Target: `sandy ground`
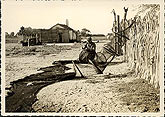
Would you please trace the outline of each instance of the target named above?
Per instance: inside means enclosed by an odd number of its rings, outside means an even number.
[[[56,46],[54,50],[54,46],[52,47],[45,47],[46,49],[42,49],[45,48],[41,46],[38,46],[27,48],[26,47],[22,49],[22,46],[19,44],[6,44],[6,53],[5,70],[5,85],[7,89],[11,87],[10,83],[19,79],[23,79],[25,77],[42,71],[36,71],[42,67],[52,66],[52,64],[54,61],[63,59],[63,60],[67,59],[76,60],[78,57],[81,50],[82,44],[70,43],[72,44],[56,44],[57,48]],[[101,43],[97,44],[97,51],[100,51],[102,46],[105,43]],[[39,53],[36,49],[36,52],[31,51],[32,50],[34,50],[34,48],[39,48]],[[21,52],[25,50],[26,49],[27,52],[21,53]],[[9,90],[6,90],[6,96],[8,91]],[[27,50],[31,50],[29,51],[27,51]],[[56,50],[59,49],[58,51]],[[53,51],[50,51],[51,50]]]
[[[40,91],[37,96],[38,100],[33,106],[34,110],[38,112],[43,112],[47,111],[56,112],[73,112],[77,113],[86,112],[91,112],[100,113],[98,112],[106,113],[127,112],[131,112],[128,107],[129,106],[123,105],[123,103],[119,97],[121,94],[114,91],[118,88],[116,88],[116,85],[124,82],[125,83],[129,82],[134,79],[133,77],[121,78],[110,78],[109,79],[107,75],[94,75],[87,78],[88,79],[66,81],[47,86]],[[115,67],[117,68],[115,70],[114,67],[109,67],[110,70],[109,73],[117,73],[114,71],[118,70],[119,71],[123,69],[126,69],[126,65],[124,63]],[[123,74],[128,72],[130,71],[126,70],[124,71],[119,73],[119,74]]]
[[[35,102],[32,107],[37,112],[50,112],[73,113],[116,113],[121,112],[119,113],[142,112],[155,112],[159,111],[159,91],[153,90],[155,89],[144,80],[136,77],[132,74],[132,72],[126,63],[121,63],[119,64],[111,65],[107,67],[105,72],[111,75],[101,74],[102,75],[94,74],[89,76],[84,79],[76,80],[72,80],[55,83],[44,88],[40,90],[37,96],[38,101]]]
[[[129,113],[130,112],[159,112],[159,91],[155,89],[144,80],[140,79],[136,77],[132,74],[132,70],[127,63],[122,63],[122,57],[117,57],[113,62],[115,64],[110,64],[105,70],[103,75],[97,75],[91,65],[79,65],[79,66],[86,78],[77,79],[73,80],[69,80],[56,83],[47,86],[41,89],[37,95],[37,100],[32,106],[35,112],[72,112],[76,113],[87,112],[104,113],[102,112],[108,113],[125,112]],[[38,72],[37,70],[42,67],[52,66],[52,64],[55,60],[68,59],[74,60],[77,59],[79,54],[81,50],[82,45],[73,44],[68,48],[61,49],[60,52],[53,52],[53,51],[48,54],[43,55],[39,52],[36,52],[32,55],[6,56],[6,87],[10,87],[10,82],[23,78],[34,73]],[[102,46],[105,43],[97,43],[97,51],[100,51]]]
[[[10,88],[11,87],[10,82],[15,81],[19,79],[23,79],[26,76],[40,72],[42,71],[36,71],[39,69],[43,67],[52,66],[52,63],[56,60],[58,60],[62,58],[66,58],[67,57],[61,55],[64,55],[72,56],[72,54],[68,54],[69,49],[69,47],[67,48],[62,49],[59,51],[50,52],[50,54],[48,54],[45,52],[37,52],[32,55],[24,55],[24,53],[21,53],[20,56],[18,52],[18,54],[13,54],[9,56],[6,56],[5,71],[5,78],[6,88]],[[72,52],[75,56],[74,52],[77,53],[79,53],[76,51],[79,51],[80,45],[77,46],[79,47],[75,46],[75,48],[72,48]],[[7,44],[6,49],[10,49],[12,47],[9,47],[14,45],[12,44]],[[18,50],[22,47],[18,47],[21,45],[15,44],[14,47],[19,49],[16,50]],[[77,44],[75,44],[71,44],[67,46],[73,46]],[[59,48],[63,48],[59,45],[58,46]],[[6,96],[8,91],[9,90],[6,90]],[[37,47],[35,48],[41,48],[39,47],[35,46]],[[51,48],[47,48],[49,49],[53,48],[52,46]],[[68,50],[67,53],[66,52],[65,50]],[[64,52],[66,53],[65,55],[64,53]],[[30,47],[33,48],[35,47]],[[8,53],[10,52],[5,52]],[[61,52],[62,50],[62,54]],[[15,53],[17,53],[16,51]]]
[[[43,57],[31,56],[17,57],[7,57],[6,60],[6,87],[10,87],[10,82],[20,79],[25,78],[23,77],[28,76],[35,73],[39,72],[41,71],[37,71],[38,69],[42,67],[51,66],[51,65],[54,60],[54,56],[50,56],[48,55]]]

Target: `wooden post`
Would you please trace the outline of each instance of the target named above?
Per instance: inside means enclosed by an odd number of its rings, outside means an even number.
[[[95,64],[96,63],[90,60],[89,61],[94,67],[98,75],[99,74],[103,74],[103,70],[102,72],[99,67]]]
[[[117,21],[115,21],[115,51],[117,54],[117,44],[118,40],[117,36],[116,32],[117,34]]]
[[[40,37],[40,41],[42,44],[42,40],[43,36],[42,38],[43,33],[42,35],[43,30],[41,29]]]
[[[124,38],[124,60],[126,63],[127,59],[126,55],[127,56],[126,54],[127,50],[126,49],[127,45],[126,42],[126,38]],[[124,6],[124,13],[125,11],[124,16],[124,29],[125,31],[126,25],[125,27],[126,18],[128,10],[128,7],[127,10]],[[125,32],[124,30],[123,34],[123,35],[127,34]]]
[[[38,44],[38,34],[36,32],[35,36],[36,42],[35,44]]]
[[[119,35],[120,31],[120,17],[121,16],[117,15],[117,32]],[[121,36],[117,35],[117,42],[116,40],[117,46],[117,54],[121,55],[120,54],[120,49],[119,45],[120,37]]]
[[[42,30],[39,37],[40,41],[41,45],[42,43]]]
[[[122,45],[123,41],[123,36],[121,36],[120,39],[120,49],[122,56],[123,54],[123,50],[122,49],[123,43]],[[120,25],[120,31],[121,29],[120,34],[123,35],[122,29],[123,31],[123,23],[122,25],[123,21],[122,19]]]
[[[115,34],[114,37],[115,35],[114,43],[113,47],[114,47],[116,53],[117,51],[117,45],[116,47],[117,43],[116,45],[117,39],[117,33],[116,35],[117,31],[117,23],[115,10],[113,8],[113,11],[112,11],[114,15],[114,21],[113,26]]]
[[[126,38],[124,38],[124,61],[127,61],[126,55],[127,57],[126,52],[127,52],[126,49]],[[124,20],[124,29],[125,31],[125,18]],[[123,35],[127,34],[125,32],[124,30],[123,34]]]
[[[29,48],[29,38],[27,39],[28,45]]]
[[[76,67],[80,74],[82,78],[86,78],[84,76],[77,65],[73,62],[75,61],[72,61],[72,62],[74,66],[75,67]]]

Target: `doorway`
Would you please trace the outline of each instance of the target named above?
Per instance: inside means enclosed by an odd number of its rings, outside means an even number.
[[[57,34],[59,35],[59,41],[61,44],[62,40],[62,33]]]

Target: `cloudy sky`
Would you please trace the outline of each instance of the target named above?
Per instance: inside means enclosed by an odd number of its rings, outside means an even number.
[[[3,12],[2,19],[3,17],[4,28],[5,32],[13,32],[11,31],[17,32],[21,26],[27,27],[38,28],[43,28],[47,29],[58,23],[65,24],[67,18],[69,21],[69,26],[74,29],[77,30],[81,30],[82,28],[86,28],[90,30],[92,34],[93,33],[106,34],[110,32],[111,32],[111,30],[114,18],[113,19],[113,14],[111,13],[112,9],[115,9],[116,13],[122,18],[123,18],[124,12],[123,7],[129,7],[128,16],[128,18],[134,17],[135,13],[131,11],[136,7],[135,3],[134,5],[128,2],[112,2],[112,0],[90,0],[92,1],[83,0],[79,1],[71,2],[71,0],[65,1],[64,2],[60,0],[51,0],[51,2],[45,2],[28,0],[22,1],[24,2],[11,0],[12,1],[4,1],[3,4],[2,8]]]

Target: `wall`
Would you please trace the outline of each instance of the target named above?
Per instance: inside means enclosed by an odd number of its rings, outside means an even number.
[[[67,43],[69,42],[69,31],[68,30],[64,30],[62,34],[62,42]]]
[[[49,35],[47,30],[43,30],[45,31],[41,31],[41,37],[42,43],[47,43],[48,41],[48,39]]]
[[[160,60],[160,40],[159,36],[160,30],[159,32],[160,14],[160,6],[158,5],[154,5],[152,6],[147,6],[149,7],[145,13],[137,15],[135,19],[136,19],[136,23],[127,31],[127,36],[128,36],[130,40],[127,41],[126,46],[127,50],[126,55],[126,59],[130,66],[131,67],[135,70],[136,75],[147,80],[157,88],[159,88],[159,81],[160,75],[159,77],[160,72],[159,68]],[[131,19],[128,24],[131,24],[132,20],[133,19]]]
[[[53,43],[58,42],[56,43],[61,42],[59,43],[64,42],[69,42],[69,37],[68,30],[62,29],[57,29],[59,30],[54,29],[50,29],[52,30],[42,31],[41,34],[42,43]],[[61,35],[62,40],[60,40],[59,35],[60,33]]]
[[[58,30],[50,30],[49,34],[50,33],[51,33],[50,37],[51,37],[52,42],[59,42],[59,35],[57,31]]]

